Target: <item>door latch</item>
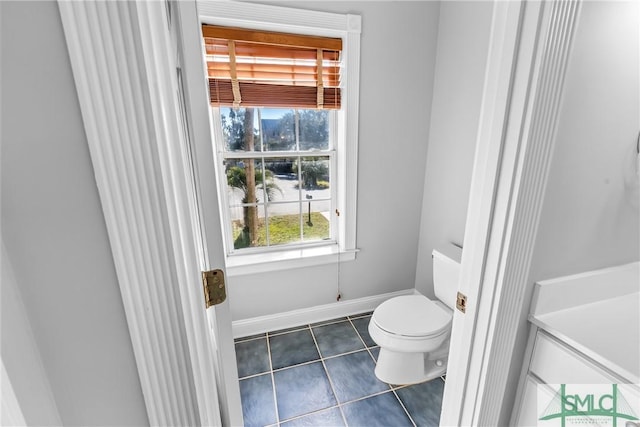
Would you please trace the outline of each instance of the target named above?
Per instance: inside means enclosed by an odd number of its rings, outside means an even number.
[[[457,292],[456,305],[456,307],[460,312],[465,313],[466,311],[466,307],[467,299],[466,295],[462,294],[461,292]]]

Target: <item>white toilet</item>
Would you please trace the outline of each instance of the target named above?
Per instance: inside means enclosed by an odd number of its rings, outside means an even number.
[[[444,374],[446,369],[452,320],[458,286],[462,248],[450,244],[432,252],[434,289],[437,300],[433,301],[420,294],[395,297],[384,302],[375,309],[371,318],[368,329],[371,337],[381,348],[374,373],[381,381],[396,385],[424,382]]]

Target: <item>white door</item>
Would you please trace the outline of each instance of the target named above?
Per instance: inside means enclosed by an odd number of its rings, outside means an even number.
[[[208,95],[208,89],[202,52],[203,47],[200,26],[195,2],[176,2],[172,4],[177,8],[179,40],[180,45],[177,54],[180,65],[179,79],[184,116],[188,124],[188,138],[190,142],[193,171],[193,183],[196,193],[197,206],[193,206],[199,219],[202,250],[201,255],[201,271],[220,270],[224,276],[226,270],[219,204],[215,167]],[[216,379],[222,422],[226,425],[242,425],[242,413],[229,299],[228,292],[225,301],[206,309],[215,353]],[[228,287],[228,279],[224,279]]]
[[[518,324],[528,311],[527,289],[529,269],[553,145],[557,110],[560,104],[566,64],[580,2],[531,1],[527,2],[505,2],[495,1],[492,30],[466,228],[459,291],[467,295],[466,314],[457,312],[454,316],[449,363],[441,421],[442,425],[503,425],[510,409],[506,395],[511,393],[508,366],[518,361]]]
[[[194,2],[78,2],[58,1],[91,158],[101,201],[149,421],[154,425],[242,425],[242,419],[229,302],[205,310],[200,272],[209,269],[225,269],[212,158],[203,74],[199,49],[199,29]],[[199,180],[206,188],[195,188]]]

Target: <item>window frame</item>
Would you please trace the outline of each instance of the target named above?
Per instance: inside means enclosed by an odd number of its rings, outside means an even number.
[[[330,212],[335,212],[338,207],[336,199],[338,185],[334,185],[337,167],[337,151],[336,144],[337,132],[337,111],[329,109],[329,126],[330,142],[328,150],[314,151],[306,151],[302,150],[290,151],[228,151],[224,149],[225,143],[221,126],[221,118],[220,107],[212,106],[211,116],[213,121],[214,137],[220,139],[214,142],[214,148],[218,156],[216,166],[216,176],[224,190],[219,193],[221,214],[225,239],[224,244],[227,259],[253,254],[262,254],[270,252],[279,252],[317,246],[337,245],[338,241],[337,229],[339,229],[338,218],[335,214],[330,216],[330,235],[328,240],[320,241],[316,240],[282,245],[272,245],[238,249],[233,248],[233,231],[230,225],[232,221],[231,214],[231,205],[228,195],[228,186],[221,184],[226,182],[226,174],[225,161],[229,159],[248,159],[265,160],[283,158],[328,157],[330,165],[330,197],[331,205]],[[260,206],[279,202],[263,202],[256,204]],[[267,214],[268,218],[273,214]],[[258,109],[260,107],[250,107]],[[290,109],[294,111],[300,109]],[[294,203],[290,201],[284,203]]]
[[[335,194],[335,208],[339,213],[333,222],[336,228],[335,241],[321,244],[304,244],[279,248],[260,248],[259,252],[231,253],[227,246],[233,242],[225,241],[227,272],[229,276],[248,274],[353,260],[357,251],[356,244],[357,170],[360,49],[361,17],[357,15],[313,11],[286,7],[238,2],[226,2],[204,0],[198,2],[199,23],[262,30],[343,38],[342,64],[342,79],[344,86],[342,93],[342,108],[336,112],[336,139],[334,143],[335,180],[332,184],[332,190]],[[222,222],[229,219],[229,207],[225,203],[226,181],[220,178],[221,154],[214,142],[215,164],[219,168],[216,173]],[[214,136],[218,134],[220,124],[210,107],[210,120]],[[223,229],[229,228],[225,222]]]

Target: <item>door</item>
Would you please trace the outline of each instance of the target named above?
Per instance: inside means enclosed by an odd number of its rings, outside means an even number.
[[[485,77],[479,127],[476,142],[476,146],[464,240],[460,279],[458,286],[459,293],[466,297],[466,311],[454,310],[449,360],[441,419],[442,425],[460,425],[471,424],[476,395],[477,379],[470,375],[483,360],[482,348],[474,347],[474,341],[488,332],[487,319],[482,317],[481,304],[491,303],[486,298],[481,299],[482,292],[491,291],[493,283],[482,285],[491,281],[492,268],[499,259],[489,259],[489,253],[501,243],[500,230],[493,231],[501,163],[505,160],[502,134],[509,107],[509,92],[511,88],[511,74],[515,60],[515,49],[519,28],[519,18],[522,2],[493,2],[492,28]]]
[[[580,2],[494,2],[492,31],[466,228],[459,290],[468,296],[466,315],[458,312],[454,316],[448,372],[444,396],[441,423],[445,425],[501,425],[507,423],[514,392],[508,367],[521,361],[517,358],[522,348],[518,338],[528,331],[517,326],[528,312],[528,277],[555,135],[556,115],[560,104],[566,66]]]
[[[202,40],[199,21],[195,2],[179,2],[171,3],[177,10],[177,22],[175,34],[179,44],[176,55],[179,66],[178,75],[181,103],[187,139],[190,143],[193,177],[196,205],[192,207],[198,220],[201,252],[201,270],[206,271],[214,269],[225,271],[225,255],[216,180],[208,95],[204,63],[202,55]],[[216,380],[222,421],[224,425],[242,425],[242,413],[228,292],[226,300],[220,304],[206,308],[216,359]]]
[[[198,80],[199,42],[195,2],[78,2],[58,1],[59,7],[88,144],[121,293],[144,400],[151,425],[242,425],[240,399],[228,301],[205,311],[200,271],[225,268],[214,181],[207,174],[213,172],[205,93],[201,68]],[[197,180],[212,186],[201,189],[196,187]],[[192,160],[208,159],[201,164]]]

